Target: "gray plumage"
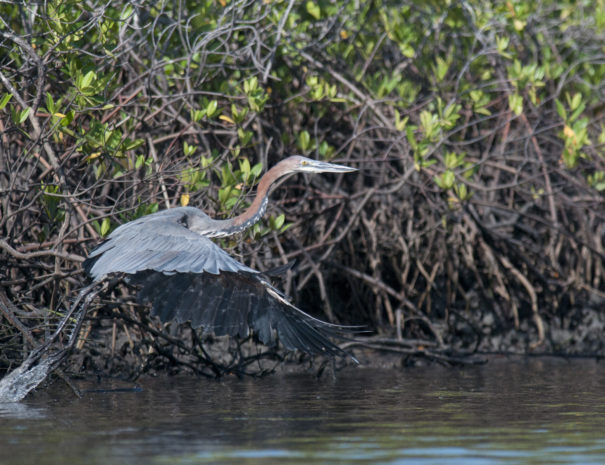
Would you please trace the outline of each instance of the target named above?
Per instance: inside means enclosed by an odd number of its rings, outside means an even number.
[[[106,240],[90,253],[84,268],[94,280],[98,280],[111,273],[123,273],[132,274],[145,270],[151,270],[167,273],[179,272],[184,273],[190,272],[197,273],[206,272],[216,275],[223,271],[258,273],[234,259],[206,237],[194,231],[202,229],[212,220],[199,209],[192,207],[178,207],[148,215],[120,226],[112,232]]]
[[[96,282],[113,273],[124,273],[129,282],[139,287],[138,301],[152,303],[152,314],[165,322],[173,320],[179,323],[189,321],[194,328],[201,327],[218,335],[247,337],[251,330],[263,344],[273,345],[279,340],[288,350],[300,350],[311,354],[348,355],[328,338],[342,334],[344,328],[321,321],[307,314],[290,303],[286,297],[271,284],[266,276],[234,259],[208,238],[236,234],[256,222],[265,211],[271,186],[279,177],[296,172],[347,172],[355,169],[295,156],[282,161],[267,172],[260,181],[255,201],[243,214],[229,220],[214,220],[195,207],[179,207],[151,214],[120,226],[90,253],[82,267]]]

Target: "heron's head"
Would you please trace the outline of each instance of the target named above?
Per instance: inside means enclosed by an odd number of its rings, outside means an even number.
[[[283,164],[283,170],[281,174],[286,174],[302,172],[317,173],[328,172],[332,172],[336,173],[357,171],[356,168],[310,159],[299,155],[295,155],[289,157],[278,164],[281,168]]]

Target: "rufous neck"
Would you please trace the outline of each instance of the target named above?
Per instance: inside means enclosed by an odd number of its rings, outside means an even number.
[[[274,182],[281,176],[279,168],[279,163],[267,171],[258,184],[256,195],[252,203],[244,212],[233,219],[234,225],[240,226],[245,224],[250,226],[259,221],[262,216],[265,213],[271,188]]]

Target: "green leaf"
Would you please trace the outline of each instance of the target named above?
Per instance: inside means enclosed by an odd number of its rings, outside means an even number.
[[[233,121],[237,124],[241,124],[244,120],[248,112],[248,108],[244,107],[239,112],[237,108],[234,104],[232,104],[231,109],[232,117]]]
[[[448,170],[443,173],[442,178],[445,188],[447,189],[451,188],[454,184],[455,180],[455,176],[453,172],[453,171]]]
[[[209,102],[206,108],[206,112],[209,118],[213,117],[214,116],[216,111],[217,111],[218,106],[218,102],[215,100],[213,100]]]
[[[239,114],[236,106],[234,105],[236,104],[231,104],[231,112],[232,118],[236,124],[242,123],[241,122],[241,120],[239,120]]]
[[[238,197],[236,196],[232,197],[231,197],[225,201],[224,205],[225,209],[231,210],[229,209],[231,209],[235,206],[238,201]]]
[[[421,112],[420,117],[421,124],[426,137],[430,139],[434,135],[434,131],[436,128],[436,117],[430,112],[426,110]]]
[[[509,107],[518,117],[523,111],[523,97],[516,93],[514,94],[509,95]]]
[[[307,1],[306,4],[306,9],[309,14],[315,19],[317,20],[321,19],[321,10],[319,6],[315,2],[311,1]]]
[[[244,91],[246,94],[250,94],[254,92],[258,87],[258,79],[255,75],[249,79],[250,80],[244,81]]]
[[[415,127],[411,125],[405,128],[406,134],[406,138],[413,150],[417,150],[418,146],[418,142],[417,142],[415,137],[414,132]]]
[[[263,165],[261,164],[263,163],[258,163],[254,165],[251,170],[251,174],[254,178],[258,178],[262,170]]]
[[[275,218],[274,225],[275,223],[275,229],[281,229],[285,221],[285,216],[284,214],[280,214],[279,216]]]
[[[603,181],[596,183],[594,186],[597,191],[601,191],[605,190],[605,181]]]
[[[581,102],[577,108],[575,110],[571,116],[570,119],[571,122],[575,121],[580,115],[584,110],[586,105],[585,104],[584,102]]]
[[[244,181],[247,181],[249,179],[251,171],[251,167],[248,159],[246,158],[242,158],[244,159],[239,160],[240,172],[241,170],[242,176]]]
[[[46,108],[48,112],[52,115],[56,112],[56,110],[54,102],[52,95],[48,92],[46,94]]]
[[[28,107],[20,112],[18,119],[18,124],[22,124],[27,118],[31,110],[31,107]]]
[[[201,120],[206,113],[206,109],[201,109],[203,110],[191,110],[191,118],[193,122],[197,122]]]
[[[126,151],[132,150],[137,148],[144,144],[144,139],[138,139],[132,140],[127,138],[124,142],[123,148],[125,152]]]
[[[442,175],[433,177],[435,182],[441,189],[446,190],[454,187],[455,177],[454,173],[450,170],[446,170]]]
[[[510,39],[510,37],[497,37],[496,41],[497,45],[498,52],[503,56],[506,58],[510,58],[510,55],[505,51],[508,47]]]
[[[84,75],[80,81],[79,87],[81,91],[82,90],[88,88],[96,78],[97,77],[95,72],[91,70]]]
[[[310,134],[305,130],[299,134],[299,145],[300,149],[304,152],[308,150],[310,145]]]
[[[605,125],[604,127],[601,123],[601,132],[599,133],[598,140],[599,145],[605,144]]]
[[[454,190],[460,200],[464,201],[469,199],[472,195],[472,193],[468,191],[467,186],[464,184],[458,184],[454,186]]]
[[[405,57],[409,58],[413,58],[415,54],[415,51],[413,47],[412,47],[408,44],[400,44],[399,47],[401,52]]]
[[[246,131],[244,130],[240,127],[237,132],[242,146],[246,146],[250,141],[253,135],[252,131]]]
[[[188,144],[186,141],[183,144],[183,151],[186,157],[187,156],[188,157],[195,153],[197,146]]]
[[[74,110],[70,110],[65,116],[65,117],[61,119],[60,125],[65,128],[66,127],[72,122],[75,117],[75,112]]]
[[[0,110],[4,109],[4,108],[10,100],[12,96],[12,94],[8,93],[4,95],[0,101]]]
[[[558,114],[561,118],[562,120],[566,121],[567,119],[567,114],[563,104],[562,104],[560,100],[556,99],[555,98],[556,109]]]
[[[101,236],[104,237],[106,236],[110,229],[110,222],[109,218],[104,218],[101,225],[100,232]]]
[[[570,103],[570,107],[572,111],[576,109],[579,105],[581,101],[582,97],[583,96],[579,93],[576,93],[573,98],[572,98]]]
[[[123,9],[120,15],[120,21],[126,21],[133,13],[133,7],[129,5]]]
[[[409,116],[405,116],[402,120],[398,110],[395,110],[395,126],[396,130],[401,131],[403,131],[405,128],[409,119]]]
[[[444,163],[447,169],[454,169],[463,164],[465,156],[464,152],[460,154],[453,152],[447,152],[444,158]]]
[[[449,68],[449,67],[448,63],[439,56],[437,56],[436,59],[437,64],[436,69],[437,78],[437,82],[442,82],[445,77]]]

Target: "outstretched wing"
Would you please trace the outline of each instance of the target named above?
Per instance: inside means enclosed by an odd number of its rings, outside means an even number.
[[[339,336],[343,328],[316,319],[294,306],[259,273],[239,272],[222,272],[217,275],[206,273],[177,273],[169,275],[153,271],[144,271],[130,277],[129,282],[141,287],[137,299],[142,303],[151,302],[153,315],[165,322],[173,320],[180,322],[190,321],[193,328],[202,327],[218,336],[225,335],[247,337],[251,330],[264,345],[273,346],[279,340],[287,350],[299,350],[312,354],[347,356],[348,354],[330,341],[329,336]]]
[[[216,334],[245,337],[252,331],[264,345],[275,345],[278,339],[288,350],[300,350],[308,353],[345,356],[349,355],[330,341],[329,337],[341,334],[343,328],[314,318],[294,306],[260,273],[238,262],[207,238],[187,229],[188,221],[181,221],[184,209],[173,209],[151,215],[118,227],[107,239],[91,252],[83,266],[92,279],[99,280],[110,273],[126,273],[130,283],[140,286],[138,297],[140,302],[151,302],[153,315],[159,316],[163,322],[174,320],[178,322],[190,321],[193,327],[201,327]]]

